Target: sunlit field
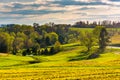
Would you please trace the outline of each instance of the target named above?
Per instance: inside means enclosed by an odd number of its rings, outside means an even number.
[[[57,54],[50,56],[35,56],[40,59],[41,62],[39,63],[30,63],[30,61],[34,61],[34,59],[30,56],[23,57],[19,56],[7,55],[1,55],[0,58],[1,63],[0,64],[0,79],[21,80],[27,79],[28,80],[34,79],[39,80],[111,80],[111,79],[115,80],[119,80],[120,78],[120,58],[119,49],[109,49],[98,57],[99,58],[91,59],[87,60],[86,57],[88,55],[82,55],[84,54],[80,52],[86,48],[83,47],[78,45],[80,44],[76,43],[74,44],[72,44],[62,45],[67,48],[65,51],[60,52]]]
[[[115,34],[111,39],[111,43],[114,44],[120,44],[120,35],[119,34]]]
[[[93,28],[69,28],[74,31],[80,31],[78,32],[85,31],[90,32],[88,31],[92,32],[93,30]]]

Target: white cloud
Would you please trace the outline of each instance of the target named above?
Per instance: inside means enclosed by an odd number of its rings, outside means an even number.
[[[108,0],[101,0],[101,2],[113,5],[120,5],[120,2],[115,2]]]
[[[42,4],[47,4],[48,2],[52,2],[56,0],[36,0],[35,3]]]
[[[75,1],[86,2],[90,3],[88,2],[94,2],[99,0],[73,0]]]

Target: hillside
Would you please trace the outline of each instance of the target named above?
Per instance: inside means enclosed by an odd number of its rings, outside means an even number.
[[[106,80],[114,79],[119,80],[120,78],[120,56],[119,49],[107,49],[107,51],[99,56],[98,58],[87,60],[86,57],[85,53],[82,53],[82,52],[85,48],[76,43],[77,44],[72,44],[62,45],[67,49],[63,51],[51,56],[36,56],[36,58],[40,60],[40,63],[35,63],[33,64],[29,62],[34,60],[35,59],[30,56],[25,56],[27,57],[9,55],[7,56],[1,55],[0,58],[0,79],[9,79],[13,80],[28,79],[35,79],[49,80],[47,79],[54,80],[72,80],[70,79],[76,80],[74,79],[83,80],[102,80]]]

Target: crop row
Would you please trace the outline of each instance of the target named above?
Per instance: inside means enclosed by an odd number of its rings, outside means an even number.
[[[74,79],[83,80],[103,80],[105,79],[110,80],[114,79],[112,80],[119,80],[120,78],[120,69],[95,69],[96,68],[92,69],[88,69],[82,68],[84,69],[78,68],[41,68],[39,69],[26,69],[10,70],[1,70],[0,73],[0,79],[2,80],[6,79],[11,80],[32,80],[32,79],[36,80],[34,79],[39,80],[52,80],[56,79],[55,80],[59,79],[62,80],[72,80],[70,79],[76,80]]]

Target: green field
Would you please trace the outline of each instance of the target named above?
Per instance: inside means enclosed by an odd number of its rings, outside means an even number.
[[[70,28],[70,30],[82,32],[80,31],[91,31],[89,32],[93,31],[94,28]]]
[[[80,47],[78,43],[74,43],[76,44],[71,44],[63,45],[63,49],[65,46],[65,50],[54,55],[48,56],[33,56],[41,61],[39,62],[41,63],[31,63],[29,62],[34,61],[34,58],[30,56],[23,57],[21,56],[5,55],[1,55],[0,58],[0,80],[113,80],[119,80],[120,78],[120,50],[118,49],[108,49],[102,54],[98,57],[98,58],[86,60],[87,55],[82,51],[86,49],[85,48],[81,46]]]

